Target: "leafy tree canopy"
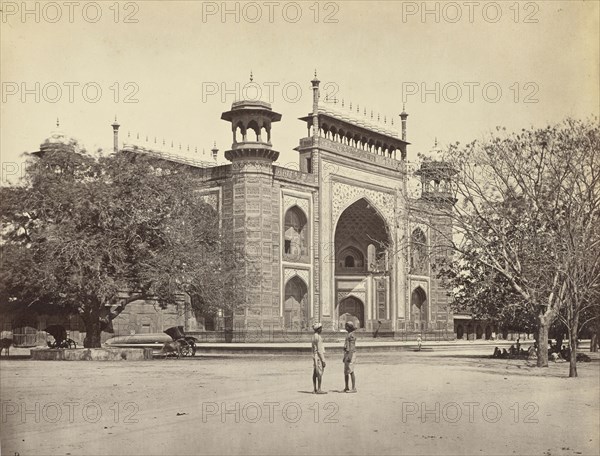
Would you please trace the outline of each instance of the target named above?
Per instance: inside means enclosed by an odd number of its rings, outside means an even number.
[[[127,303],[139,299],[153,299],[163,306],[181,301],[184,292],[195,297],[194,302],[203,309],[231,311],[238,303],[232,289],[235,279],[244,268],[243,257],[232,247],[223,242],[218,214],[197,192],[198,182],[193,168],[163,161],[141,154],[121,153],[97,157],[65,148],[48,151],[30,163],[22,186],[0,188],[0,215],[3,223],[2,266],[0,293],[9,300],[20,300],[25,304],[41,299],[52,305],[69,308],[82,315],[92,345],[98,346],[100,328],[121,311]]]

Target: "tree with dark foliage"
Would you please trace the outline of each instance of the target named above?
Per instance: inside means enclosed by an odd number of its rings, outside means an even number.
[[[128,153],[94,156],[72,146],[50,150],[32,159],[22,185],[0,188],[0,216],[3,224],[1,251],[0,293],[5,300],[27,305],[36,300],[78,313],[84,322],[86,331],[85,347],[99,347],[101,331],[131,302],[142,299],[156,302],[162,307],[180,302],[183,293],[190,295],[201,311],[219,309],[227,315],[244,302],[232,289],[243,285],[248,269],[243,257],[234,247],[223,242],[217,212],[200,197],[194,168],[164,161],[145,155]]]

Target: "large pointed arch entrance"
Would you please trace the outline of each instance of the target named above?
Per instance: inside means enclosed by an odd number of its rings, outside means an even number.
[[[352,319],[362,327],[371,330],[377,321],[390,319],[390,291],[392,287],[390,269],[393,260],[390,256],[391,239],[387,224],[379,212],[367,198],[361,198],[346,208],[341,214],[336,225],[334,238],[335,248],[335,286],[336,306],[334,316],[339,327],[343,328],[345,320]],[[360,299],[355,296],[365,297]]]

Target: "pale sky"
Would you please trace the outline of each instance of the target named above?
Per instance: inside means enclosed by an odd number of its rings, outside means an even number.
[[[511,130],[556,123],[568,116],[583,118],[599,114],[599,5],[598,1],[478,2],[320,2],[227,2],[227,9],[240,11],[221,17],[223,2],[136,1],[116,2],[28,2],[31,13],[24,16],[20,2],[1,1],[1,138],[2,184],[13,179],[14,162],[19,166],[22,152],[36,150],[60,120],[60,129],[91,149],[112,147],[112,122],[117,114],[121,141],[128,136],[161,140],[188,148],[209,152],[214,140],[222,154],[231,144],[230,124],[219,119],[222,112],[228,110],[237,96],[221,92],[248,83],[251,69],[266,99],[269,85],[273,88],[272,108],[283,115],[282,121],[272,127],[272,147],[281,152],[280,164],[297,163],[297,154],[292,150],[306,134],[305,124],[297,119],[311,111],[310,81],[316,68],[320,80],[338,99],[382,118],[394,116],[397,130],[404,99],[408,117],[409,160],[415,161],[417,153],[431,150],[436,136],[441,145],[478,139],[499,125]],[[433,12],[422,16],[424,6]]]

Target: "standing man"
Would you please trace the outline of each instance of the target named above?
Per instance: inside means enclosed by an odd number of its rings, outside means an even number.
[[[313,385],[315,394],[327,394],[321,390],[322,378],[326,364],[325,360],[323,340],[321,336],[322,328],[322,323],[315,323],[313,326],[314,334],[312,338],[313,364],[314,364],[313,373]],[[317,385],[317,380],[318,382],[318,388]]]
[[[346,321],[345,328],[348,333],[344,345],[344,356],[343,360],[344,364],[345,386],[344,392],[349,393],[357,393],[355,381],[354,364],[356,360],[356,337],[354,333],[356,328],[352,321]],[[352,383],[352,390],[349,389],[349,377],[351,377]]]

